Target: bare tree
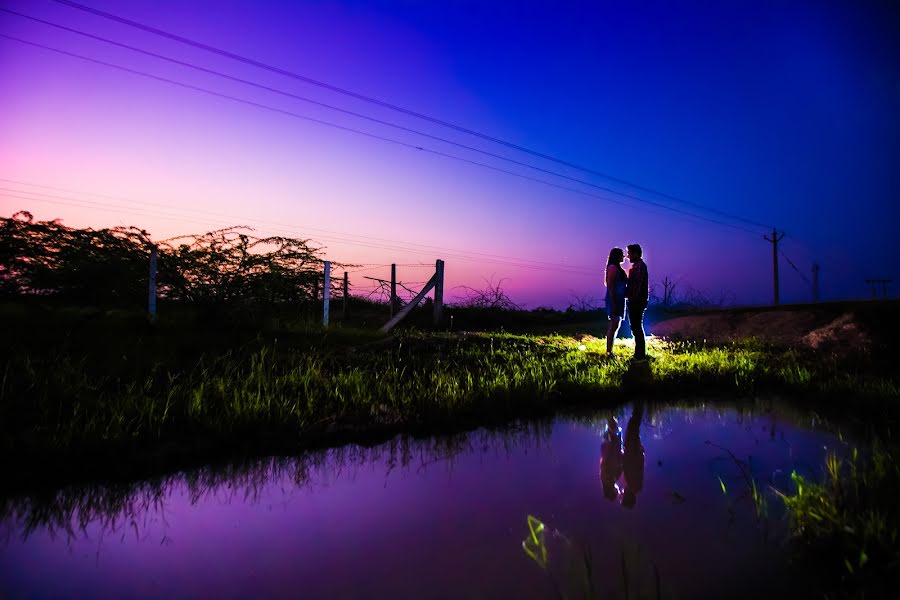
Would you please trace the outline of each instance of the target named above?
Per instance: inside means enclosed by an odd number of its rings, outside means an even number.
[[[674,301],[674,293],[676,288],[683,279],[682,277],[676,280],[670,275],[667,275],[662,278],[661,284],[663,289],[663,294],[660,302],[665,306],[671,306]]]
[[[569,300],[570,302],[567,310],[582,312],[597,310],[600,308],[601,300],[599,298],[585,294],[577,294],[574,290],[570,290]]]
[[[734,292],[727,290],[720,290],[717,294],[696,288],[683,278],[667,274],[658,283],[651,286],[651,297],[655,304],[665,307],[703,308],[728,306],[734,304],[736,300]]]
[[[503,291],[502,287],[503,283],[508,278],[503,278],[494,284],[493,277],[489,280],[485,279],[485,288],[478,289],[467,286],[458,286],[457,289],[461,289],[465,291],[465,298],[458,305],[465,308],[500,309],[503,310],[522,310],[521,306],[512,301],[510,297]]]
[[[697,289],[690,285],[686,285],[684,294],[681,298],[678,303],[694,308],[716,308],[734,304],[736,299],[734,292],[727,290],[721,290],[715,295],[705,291]]]

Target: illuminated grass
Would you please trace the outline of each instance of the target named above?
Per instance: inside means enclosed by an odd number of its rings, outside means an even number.
[[[7,355],[0,384],[0,428],[6,450],[26,453],[88,448],[149,447],[164,440],[234,440],[246,437],[279,436],[302,440],[341,431],[362,431],[403,427],[438,428],[458,422],[475,423],[555,410],[576,403],[607,407],[630,399],[634,392],[652,396],[711,395],[725,397],[763,392],[802,394],[863,392],[878,398],[897,398],[897,384],[890,380],[836,374],[790,351],[777,352],[753,341],[715,348],[650,340],[651,362],[631,364],[632,345],[619,340],[614,360],[605,356],[605,340],[587,337],[513,335],[508,333],[442,334],[407,332],[385,341],[364,332],[317,330],[288,342],[258,339],[216,353],[187,355],[180,351],[176,337],[129,349],[129,340],[108,341],[108,347],[86,339],[87,348],[77,348],[68,341],[39,354],[35,348]]]

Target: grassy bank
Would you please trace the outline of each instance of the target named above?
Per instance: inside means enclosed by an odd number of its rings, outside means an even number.
[[[632,393],[667,398],[690,395],[731,397],[774,393],[816,403],[819,409],[842,403],[851,395],[857,404],[892,413],[900,393],[897,379],[867,370],[865,364],[838,364],[826,356],[769,346],[751,341],[714,346],[652,342],[652,362],[630,364],[631,347],[620,340],[615,361],[605,358],[603,341],[588,335],[517,335],[506,333],[427,333],[408,330],[385,339],[371,330],[282,324],[276,329],[176,321],[150,328],[137,316],[86,315],[55,310],[36,322],[32,314],[4,317],[11,335],[0,364],[0,433],[4,455],[17,457],[6,469],[13,479],[45,472],[51,464],[57,471],[72,472],[73,466],[107,469],[149,462],[201,459],[238,451],[280,451],[405,430],[437,431],[545,413],[576,404],[607,406],[627,401]]]
[[[900,454],[896,441],[877,438],[867,444],[863,451],[854,450],[851,456],[843,460],[832,454],[827,458],[824,481],[810,481],[793,474],[793,488],[782,496],[789,510],[793,540],[796,547],[799,566],[815,576],[808,578],[814,587],[810,593],[822,597],[851,597],[855,598],[884,597],[900,583],[900,539],[900,510],[896,500],[900,487]]]

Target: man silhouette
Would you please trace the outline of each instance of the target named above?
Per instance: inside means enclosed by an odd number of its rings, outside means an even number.
[[[645,453],[640,437],[640,427],[644,412],[643,402],[638,401],[633,409],[632,414],[627,424],[624,441],[623,466],[625,485],[622,501],[623,508],[633,508],[636,503],[636,496],[643,489]]]
[[[629,269],[626,292],[628,316],[635,342],[634,360],[647,360],[646,352],[645,333],[643,327],[643,316],[648,304],[649,294],[649,280],[647,267],[642,258],[642,248],[638,243],[627,246],[628,259],[631,264]]]

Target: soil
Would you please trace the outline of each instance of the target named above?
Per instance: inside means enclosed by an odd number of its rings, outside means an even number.
[[[900,301],[875,301],[845,302],[711,310],[686,314],[661,315],[659,320],[648,325],[648,330],[654,335],[668,339],[719,342],[750,338],[756,338],[767,343],[818,350],[865,352],[891,350],[891,339],[895,339],[900,329]]]

